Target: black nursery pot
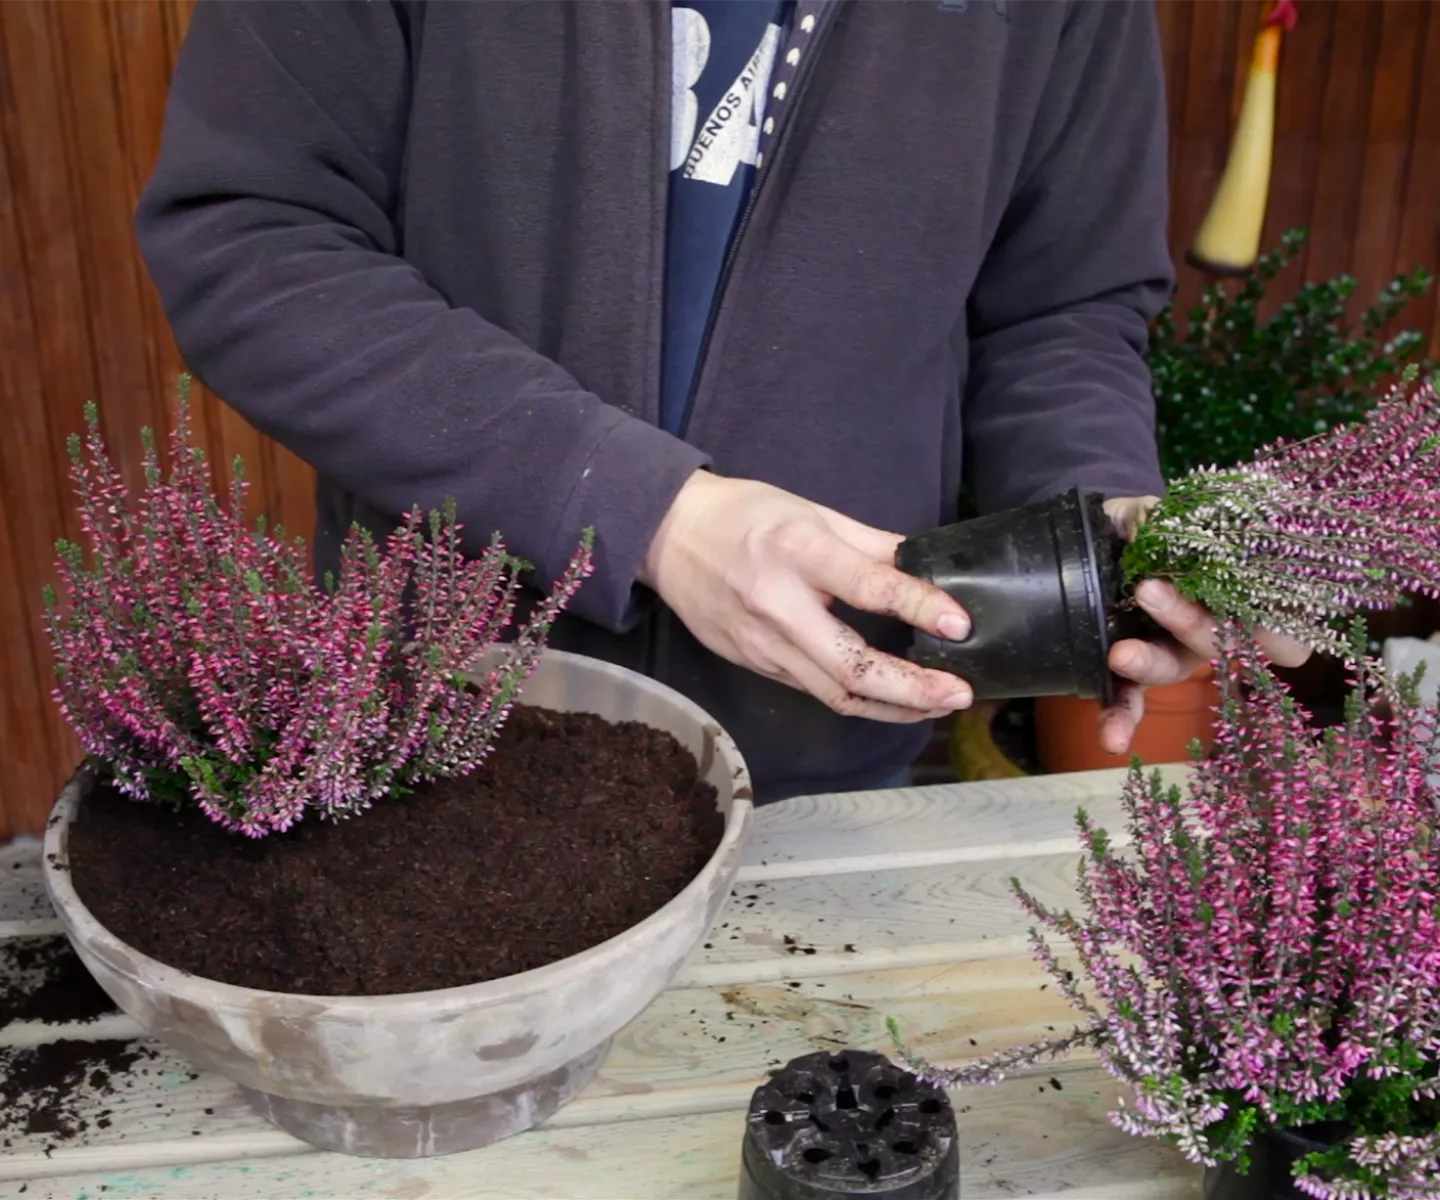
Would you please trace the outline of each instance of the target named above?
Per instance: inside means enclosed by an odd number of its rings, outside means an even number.
[[[1125,637],[1157,638],[1160,629],[1139,610],[1123,608],[1120,557],[1125,543],[1103,510],[1103,497],[1073,489],[1048,500],[934,529],[905,540],[896,553],[897,568],[934,584],[963,604],[972,619],[972,633],[963,641],[949,641],[917,630],[909,657],[921,665],[951,672],[967,681],[980,701],[1051,695],[1074,695],[1113,703],[1118,681],[1106,665],[1111,644]]]
[[[1339,1125],[1327,1124],[1282,1130],[1268,1130],[1258,1135],[1249,1147],[1250,1167],[1248,1173],[1242,1175],[1231,1161],[1206,1170],[1203,1188],[1203,1200],[1309,1200],[1293,1183],[1294,1164],[1305,1155],[1331,1148],[1346,1134]]]
[[[836,1200],[843,1197],[867,1197],[888,1200],[959,1200],[959,1149],[954,1111],[944,1091],[924,1082],[877,1053],[846,1051],[838,1054],[818,1053],[795,1059],[754,1092],[746,1122],[738,1200]]]

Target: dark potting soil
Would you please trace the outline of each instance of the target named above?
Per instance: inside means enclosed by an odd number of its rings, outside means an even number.
[[[11,1148],[20,1137],[41,1137],[49,1144],[76,1138],[93,1126],[108,1128],[111,1114],[104,1101],[134,1084],[127,1076],[137,1064],[154,1057],[154,1051],[141,1042],[116,1039],[97,1041],[61,1040],[30,1048],[0,1048],[0,1148]]]
[[[198,976],[254,988],[317,995],[383,995],[458,986],[516,974],[583,951],[633,926],[672,899],[709,860],[724,831],[713,787],[699,779],[696,759],[669,735],[636,723],[615,724],[589,714],[566,714],[520,705],[513,710],[487,761],[471,776],[429,784],[343,821],[304,820],[288,833],[254,840],[225,832],[194,810],[178,815],[97,788],[86,801],[70,837],[70,868],[78,896],[104,926],[145,954]]]
[[[64,937],[25,937],[0,942],[0,1028],[17,1021],[38,1021],[48,1023],[83,1022],[117,1011],[114,1001],[99,987]]]

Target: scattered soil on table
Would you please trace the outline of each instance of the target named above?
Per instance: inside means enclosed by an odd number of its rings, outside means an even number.
[[[115,1040],[94,1041],[62,1040],[27,1049],[0,1048],[0,1148],[11,1148],[18,1137],[41,1137],[52,1143],[77,1138],[93,1126],[103,1129],[110,1125],[111,1110],[104,1103],[126,1085],[126,1075],[139,1063],[154,1057],[154,1051],[139,1041]]]
[[[285,834],[252,840],[225,832],[195,811],[177,815],[98,788],[86,801],[70,837],[70,868],[78,895],[102,924],[145,954],[199,976],[253,988],[315,995],[380,995],[439,989],[508,976],[581,952],[635,925],[677,895],[711,857],[724,830],[713,787],[699,779],[695,758],[669,735],[636,723],[615,724],[589,714],[566,714],[520,705],[514,709],[485,764],[467,778],[437,781],[343,821],[306,820]]]
[[[64,937],[26,937],[0,942],[0,1028],[19,1021],[38,1021],[52,1024],[90,1021],[117,1010],[112,999],[99,987]]]

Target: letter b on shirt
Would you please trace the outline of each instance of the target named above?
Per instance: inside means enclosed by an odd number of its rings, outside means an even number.
[[[692,9],[676,6],[672,10],[672,138],[669,170],[676,170],[683,164],[693,141],[698,120],[698,99],[693,89],[703,74],[710,52],[710,34],[708,25],[701,14]]]

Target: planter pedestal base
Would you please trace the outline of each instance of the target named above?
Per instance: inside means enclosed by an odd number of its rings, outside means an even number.
[[[365,1157],[410,1158],[453,1154],[490,1145],[532,1128],[567,1104],[592,1081],[603,1063],[611,1045],[609,1041],[540,1079],[499,1092],[427,1107],[341,1107],[294,1100],[242,1086],[241,1091],[255,1110],[279,1128],[321,1149]]]

